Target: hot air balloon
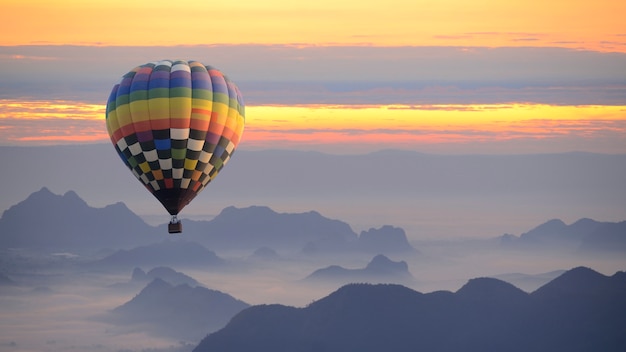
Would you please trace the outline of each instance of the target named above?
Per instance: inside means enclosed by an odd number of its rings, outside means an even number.
[[[197,61],[171,60],[162,60],[141,65],[126,73],[112,89],[106,108],[106,126],[112,142],[121,159],[134,175],[156,198],[172,216],[168,228],[170,233],[182,233],[182,225],[177,216],[184,207],[215,178],[229,160],[238,145],[243,132],[245,120],[244,105],[242,96],[236,85],[218,70]]]

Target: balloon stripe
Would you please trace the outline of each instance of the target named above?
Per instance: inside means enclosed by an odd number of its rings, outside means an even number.
[[[186,205],[215,177],[230,158],[241,138],[245,122],[243,99],[236,85],[218,70],[196,61],[182,61],[163,60],[138,66],[127,73],[114,86],[107,100],[106,115],[106,127],[117,154],[140,182],[159,200],[170,214],[177,214]]]

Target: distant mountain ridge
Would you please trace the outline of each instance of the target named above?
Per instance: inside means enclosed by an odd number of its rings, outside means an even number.
[[[133,270],[131,277],[131,282],[142,283],[150,282],[158,278],[172,285],[176,286],[185,284],[191,287],[201,286],[200,283],[191,277],[168,267],[160,266],[152,269],[147,272],[143,271],[141,268],[137,267]]]
[[[193,352],[216,351],[236,352],[256,350],[265,351],[354,351],[371,352],[385,350],[403,352],[426,350],[443,352],[452,351],[582,351],[600,350],[608,352],[620,352],[626,350],[626,321],[623,314],[626,310],[626,273],[619,272],[609,277],[583,267],[572,269],[530,294],[500,280],[489,278],[472,279],[455,293],[444,291],[423,294],[400,285],[384,284],[349,284],[304,308],[296,308],[278,305],[253,306],[236,315],[226,327],[208,336],[195,348]],[[585,294],[578,292],[584,287]]]
[[[448,235],[447,219],[463,219],[462,214],[473,214],[469,221],[490,223],[503,208],[527,196],[535,201],[518,210],[536,221],[522,226],[532,226],[555,214],[544,214],[543,207],[535,207],[530,204],[544,204],[570,216],[620,220],[620,210],[626,207],[626,188],[623,181],[626,177],[626,154],[613,155],[575,152],[543,154],[505,154],[479,155],[468,151],[459,155],[442,155],[402,150],[385,150],[364,154],[349,154],[341,155],[291,150],[244,150],[237,150],[237,157],[231,161],[225,175],[210,185],[209,195],[202,193],[191,205],[197,209],[207,209],[212,216],[231,204],[265,204],[263,199],[271,199],[275,209],[315,209],[357,226],[358,217],[353,217],[350,207],[357,206],[364,208],[363,216],[377,216],[378,208],[397,208],[400,214],[411,208],[416,209],[415,218],[426,222],[418,226],[403,226],[408,233],[423,229],[431,236]],[[72,189],[90,204],[113,204],[122,200],[131,209],[148,214],[160,214],[160,206],[121,164],[110,143],[30,147],[0,146],[0,158],[7,167],[0,169],[0,176],[4,186],[0,192],[0,209],[4,210],[23,200],[33,191],[45,186],[54,191],[62,193]],[[450,212],[449,216],[438,220],[421,211],[421,206],[428,208],[429,204],[440,205],[437,209]],[[368,221],[363,226],[378,226],[384,224],[402,225],[399,214],[379,224]],[[466,228],[474,234],[486,233],[483,226],[467,223]],[[475,212],[456,201],[476,200]],[[518,234],[527,229],[517,225],[512,233]],[[84,160],[86,167],[77,167],[77,160]],[[162,223],[167,221],[167,213],[162,213]],[[589,199],[591,207],[583,206]]]
[[[317,270],[304,279],[308,281],[320,281],[341,282],[345,283],[354,282],[383,283],[408,283],[414,279],[409,271],[407,263],[404,261],[395,262],[383,255],[377,255],[369,262],[365,268],[357,269],[348,269],[335,265]]]
[[[210,221],[192,222],[185,222],[185,235],[209,247],[217,249],[256,249],[262,247],[268,247],[278,250],[301,248],[310,243],[323,245],[328,244],[344,247],[346,243],[356,241],[356,235],[347,223],[323,217],[320,213],[313,211],[302,213],[278,213],[266,206],[252,206],[244,208],[231,207],[223,208],[223,211]]]
[[[412,252],[417,253],[418,251],[410,245],[405,232],[402,228],[396,227],[389,225],[385,225],[378,229],[372,228],[366,231],[362,231],[359,236],[357,246],[360,250],[372,253],[387,253]]]
[[[204,267],[224,265],[224,260],[219,257],[216,253],[197,243],[179,239],[176,240],[167,240],[157,243],[137,247],[127,250],[119,250],[114,253],[94,262],[89,263],[87,267],[103,269],[128,269],[136,267],[175,266],[199,266]]]
[[[409,243],[403,229],[388,225],[363,231],[358,236],[346,222],[327,218],[314,211],[303,213],[278,213],[266,206],[252,206],[244,208],[227,207],[211,221],[185,221],[183,238],[215,250],[233,249],[253,251],[263,247],[278,250],[300,251],[306,254],[329,253],[347,251],[390,255],[399,253],[420,254]],[[121,202],[101,208],[90,207],[73,191],[57,196],[44,187],[5,211],[0,219],[0,248],[27,248],[52,251],[97,251],[105,248],[116,249],[126,249],[155,243],[169,237],[164,226],[156,227],[150,226],[132,212]],[[523,248],[567,249],[585,251],[626,252],[626,221],[614,223],[597,221],[583,218],[569,226],[557,219],[549,221],[519,236],[505,235],[499,238],[503,248]]]
[[[89,206],[74,191],[69,191],[62,195],[53,194],[50,190],[45,187],[31,194],[28,198],[5,211],[0,219],[0,247],[8,248],[13,247],[22,247],[40,249],[51,249],[55,250],[120,247],[149,243],[154,240],[148,236],[154,229],[133,213],[122,203],[118,203],[101,208],[94,208]]]
[[[583,218],[569,225],[558,219],[552,219],[542,224],[519,236],[505,235],[502,239],[502,245],[512,248],[572,248],[581,251],[608,251],[617,252],[626,251],[626,221],[614,223],[610,222],[600,222],[587,218]]]
[[[382,253],[417,252],[408,242],[403,229],[387,225],[362,232],[359,237],[346,222],[327,218],[314,211],[302,213],[278,213],[266,206],[251,206],[245,208],[227,207],[211,221],[184,221],[183,238],[214,250],[240,249],[253,251],[263,247],[275,250],[303,251],[309,254],[343,251],[358,251]],[[103,248],[124,249],[149,245],[169,237],[165,226],[151,227],[129,210],[122,202],[102,208],[91,207],[74,192],[68,192],[63,195],[56,195],[44,187],[16,205],[5,211],[0,219],[0,248],[23,247],[27,248],[70,251],[75,250],[99,250]]]
[[[156,277],[137,296],[120,306],[115,308],[108,314],[100,319],[112,324],[123,326],[142,326],[143,330],[160,335],[170,336],[191,341],[198,341],[209,332],[215,331],[223,326],[236,314],[250,305],[222,292],[202,287],[192,287],[186,284],[174,285]]]

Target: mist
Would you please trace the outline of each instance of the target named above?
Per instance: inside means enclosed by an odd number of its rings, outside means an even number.
[[[436,155],[391,151],[361,155],[340,155],[287,151],[242,151],[215,182],[183,212],[183,235],[172,237],[163,224],[169,219],[119,162],[107,145],[18,148],[2,147],[0,152],[7,165],[21,164],[21,169],[3,168],[0,173],[6,185],[17,185],[3,189],[0,225],[0,351],[141,351],[168,352],[191,351],[211,329],[187,325],[196,314],[211,317],[192,299],[207,300],[212,289],[249,305],[280,304],[304,308],[350,283],[396,283],[424,293],[442,290],[456,292],[472,278],[493,277],[531,293],[570,269],[584,265],[607,276],[626,269],[624,234],[624,156],[581,153],[500,156],[472,155]],[[149,289],[151,281],[138,281],[133,274],[138,267],[143,273],[162,266],[195,279],[207,291],[174,285]],[[141,319],[159,309],[162,298],[174,312],[191,317],[189,322],[164,319],[146,322]],[[130,316],[119,308],[134,300],[145,313]],[[375,247],[360,241],[368,230],[377,236]],[[374,258],[383,254],[391,266],[373,268]],[[407,273],[393,272],[406,265]],[[180,256],[178,244],[188,249]]]
[[[145,285],[130,280],[134,265],[108,266],[99,263],[111,253],[112,249],[98,251],[90,254],[54,253],[13,249],[4,249],[0,268],[11,280],[10,284],[0,286],[0,348],[7,351],[26,351],[31,350],[64,351],[75,349],[85,351],[191,351],[200,340],[185,339],[185,328],[166,321],[158,322],[160,331],[151,325],[112,323],[105,319],[112,310],[137,296]],[[626,269],[623,252],[583,252],[569,248],[505,248],[497,239],[471,240],[410,241],[415,251],[386,253],[391,261],[405,261],[414,280],[405,281],[360,278],[355,282],[398,283],[423,293],[444,290],[454,292],[460,288],[470,279],[480,277],[495,277],[511,283],[527,292],[532,292],[556,277],[565,270],[580,266],[586,266],[607,275]],[[228,294],[251,305],[280,304],[297,307],[304,307],[328,295],[344,285],[354,281],[348,277],[343,280],[310,281],[306,278],[316,270],[331,266],[340,266],[347,269],[364,268],[375,257],[373,253],[351,252],[308,253],[294,248],[271,252],[269,256],[250,249],[223,250],[215,252],[225,263],[214,266],[184,264],[170,265],[172,269],[196,279],[202,286]],[[162,238],[160,228],[154,230],[154,238]],[[187,240],[184,233],[181,238],[168,240],[176,242]],[[142,266],[143,271],[151,270],[152,266]],[[166,334],[158,333],[165,328]]]

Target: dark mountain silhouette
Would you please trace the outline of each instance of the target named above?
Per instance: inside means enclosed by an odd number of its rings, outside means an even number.
[[[89,206],[74,192],[70,191],[61,196],[54,194],[45,187],[32,194],[28,198],[5,211],[0,219],[0,248],[24,248],[54,250],[75,250],[110,247],[121,248],[148,243],[154,240],[149,234],[156,231],[132,212],[122,203],[118,203],[101,208],[94,208]]]
[[[565,249],[572,249],[580,251],[626,251],[626,221],[617,223],[605,222],[600,222],[587,218],[583,218],[569,225],[558,219],[554,219],[546,222],[523,234],[518,237],[508,234],[501,236],[501,244],[506,247],[511,248],[522,248]]]
[[[456,293],[459,297],[463,299],[480,301],[484,300],[493,301],[503,301],[511,299],[527,299],[528,295],[527,293],[509,283],[493,278],[485,278],[477,278],[469,280],[464,286],[459,289]]]
[[[417,252],[408,242],[405,231],[401,228],[385,225],[378,229],[372,228],[366,231],[362,231],[358,237],[357,248],[365,252],[376,253],[391,254],[401,252]]]
[[[525,292],[505,282],[491,278],[472,279],[455,293],[444,291],[423,294],[399,285],[381,284],[349,284],[304,308],[296,308],[277,305],[252,306],[236,315],[226,327],[209,335],[195,348],[193,352],[214,351],[362,351],[513,351],[587,351],[596,350],[620,352],[626,350],[626,273],[619,272],[609,278],[588,268],[575,268],[565,273],[531,294]]]
[[[250,305],[222,292],[201,287],[192,287],[186,284],[178,285],[173,285],[157,278],[152,281],[133,299],[114,309],[101,319],[109,323],[121,326],[125,329],[139,328],[144,331],[159,335],[169,336],[189,341],[198,341],[208,333],[221,328],[236,314]]]
[[[150,282],[157,278],[175,286],[185,284],[192,287],[201,286],[196,280],[189,276],[168,267],[161,266],[151,269],[147,273],[138,267],[133,270],[131,278],[131,282],[138,283],[144,283]]]
[[[349,282],[388,283],[407,283],[413,280],[413,276],[409,272],[407,263],[404,261],[395,262],[383,255],[377,255],[369,262],[365,268],[359,269],[348,269],[335,265],[322,269],[317,270],[304,279],[308,281],[327,281],[348,283]]]
[[[225,262],[212,251],[197,243],[184,240],[167,240],[158,243],[134,248],[127,250],[120,250],[104,258],[91,263],[89,267],[99,269],[126,269],[131,270],[131,268],[140,267],[171,266],[219,266]]]
[[[606,351],[621,351],[626,350],[626,304],[626,272],[619,272],[609,277],[600,274],[588,268],[579,267],[565,273],[532,293],[531,295],[537,302],[537,310],[533,312],[535,320],[542,319],[541,323],[545,330],[536,332],[538,337],[546,340],[546,345],[555,350],[560,349],[559,341],[578,341],[578,350],[583,351],[601,350]],[[559,325],[563,329],[548,329]]]
[[[624,272],[619,272],[609,277],[602,275],[591,269],[586,267],[577,267],[566,272],[533,292],[532,295],[544,299],[552,299],[557,298],[562,299],[566,297],[586,297],[601,294],[607,294],[616,288],[616,292],[626,291],[626,277]]]

